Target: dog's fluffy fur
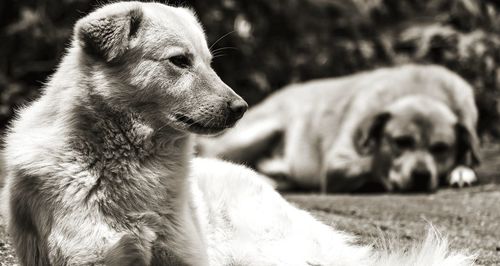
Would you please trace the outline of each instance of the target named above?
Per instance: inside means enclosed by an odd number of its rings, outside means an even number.
[[[191,11],[153,3],[126,2],[107,5],[77,22],[73,44],[40,99],[21,111],[6,138],[7,183],[4,192],[10,233],[21,264],[28,265],[317,265],[470,265],[473,258],[447,252],[446,243],[432,236],[423,245],[410,251],[384,255],[353,243],[351,237],[317,221],[308,213],[291,206],[257,174],[245,167],[209,159],[192,159],[190,133],[215,133],[235,122],[245,108],[240,98],[221,82],[209,66],[210,56],[202,30]]]
[[[457,166],[475,167],[477,161],[478,140],[475,129],[478,116],[471,86],[459,76],[443,67],[430,65],[404,65],[390,68],[384,68],[343,77],[318,80],[287,86],[251,109],[235,128],[216,138],[200,139],[201,155],[219,157],[232,161],[253,165],[261,172],[269,176],[285,176],[289,182],[300,188],[319,189],[330,192],[347,192],[360,189],[367,184],[375,184],[387,191],[400,190],[434,191],[440,183],[465,183],[462,173],[470,173],[471,169],[459,168],[449,177],[449,173]]]

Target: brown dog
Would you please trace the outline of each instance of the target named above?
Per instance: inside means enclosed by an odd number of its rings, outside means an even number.
[[[457,166],[475,166],[478,162],[478,140],[475,130],[478,116],[472,89],[461,77],[442,67],[431,66],[405,65],[399,67],[382,69],[341,78],[319,80],[290,86],[276,93],[252,109],[234,129],[217,138],[201,140],[201,154],[207,156],[216,156],[253,165],[260,171],[270,176],[282,175],[299,187],[334,192],[348,192],[366,188],[375,185],[387,191],[435,191],[440,183],[467,184],[476,179],[471,169]]]

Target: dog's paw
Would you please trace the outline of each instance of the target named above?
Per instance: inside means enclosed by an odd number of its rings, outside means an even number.
[[[147,242],[145,243],[140,237],[130,234],[126,234],[113,246],[109,249],[105,255],[104,261],[106,266],[145,266],[149,265],[152,257],[151,249],[152,243]]]
[[[477,177],[474,171],[471,169],[467,167],[463,166],[458,166],[451,172],[450,177],[450,186],[460,188],[465,186],[469,186],[476,182],[477,181]]]
[[[270,159],[265,159],[258,162],[256,168],[257,166],[258,171],[262,173],[267,176],[278,179],[283,179],[289,176],[289,169],[288,165],[285,161],[281,159],[272,158]]]

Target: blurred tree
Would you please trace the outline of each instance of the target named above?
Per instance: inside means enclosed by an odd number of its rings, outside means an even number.
[[[215,57],[213,65],[222,78],[250,103],[254,104],[275,90],[289,83],[318,78],[344,75],[363,70],[406,62],[436,63],[444,65],[466,78],[476,88],[476,99],[480,108],[480,131],[500,138],[500,114],[498,102],[500,89],[500,2],[496,0],[330,0],[248,0],[244,1],[228,0],[198,0],[184,1],[169,1],[175,5],[192,6],[207,30],[208,40]],[[4,127],[12,115],[13,108],[36,96],[42,83],[53,70],[70,38],[72,25],[77,19],[96,7],[96,1],[86,0],[31,0],[27,1],[0,1],[0,89],[0,127]]]

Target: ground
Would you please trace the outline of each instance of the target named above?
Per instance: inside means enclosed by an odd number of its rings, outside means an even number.
[[[500,185],[488,184],[459,190],[455,189],[444,189],[435,194],[423,195],[329,195],[307,194],[289,194],[285,197],[295,204],[310,211],[321,220],[339,229],[357,234],[360,238],[360,242],[369,244],[376,242],[381,236],[390,237],[398,236],[403,243],[421,239],[426,232],[426,228],[431,222],[443,235],[447,235],[453,249],[478,253],[477,265],[500,265]],[[0,230],[0,265],[15,265],[16,261],[10,244],[2,226]]]
[[[485,185],[461,190],[447,189],[431,195],[338,195],[334,196],[312,195],[288,195],[287,199],[293,202],[297,205],[310,211],[324,222],[344,231],[352,232],[360,237],[360,242],[367,244],[373,243],[382,237],[396,237],[403,243],[422,239],[430,223],[434,226],[444,235],[448,236],[452,249],[457,250],[463,250],[469,253],[478,252],[477,265],[500,265],[500,185]]]

